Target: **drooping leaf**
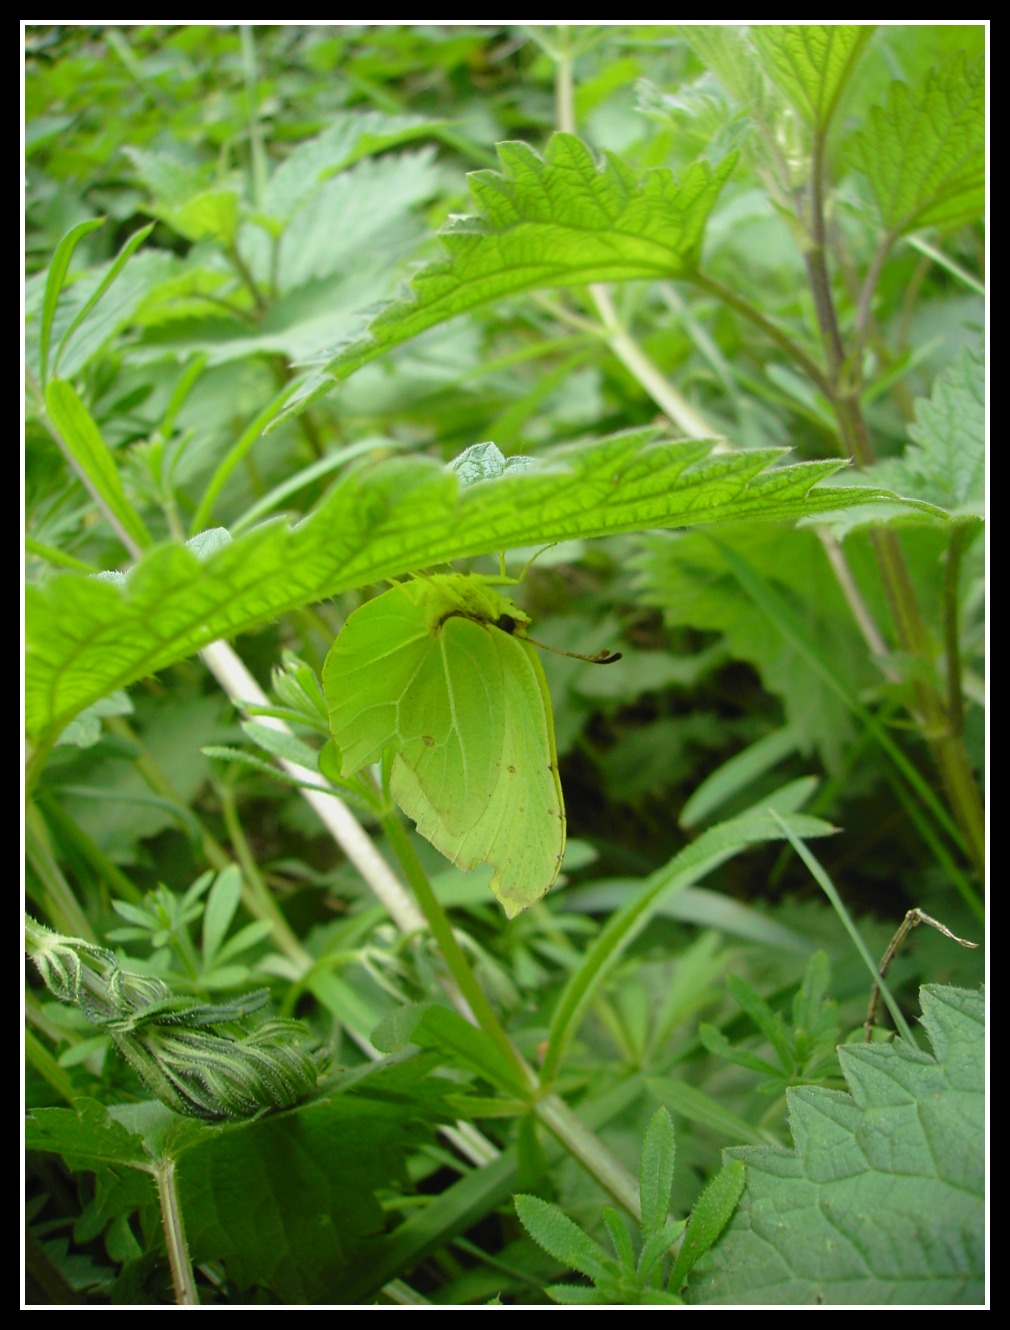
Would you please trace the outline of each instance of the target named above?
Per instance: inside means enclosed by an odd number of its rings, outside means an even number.
[[[387,746],[396,750],[389,786],[399,806],[416,822],[418,831],[464,871],[486,862],[494,869],[490,886],[510,918],[544,894],[558,877],[565,841],[564,807],[557,767],[550,699],[536,650],[523,636],[524,615],[513,602],[491,590],[483,578],[446,574],[398,585],[351,614],[326,660],[323,677],[332,733],[343,758],[344,778],[377,761]]]
[[[73,1169],[96,1169],[106,1166],[123,1166],[150,1171],[152,1160],[140,1137],[109,1116],[106,1106],[93,1099],[82,1098],[75,1101],[73,1108],[38,1108],[27,1117],[25,1125],[25,1149],[59,1153]]]
[[[923,1022],[935,1052],[933,1058],[902,1043],[847,1045],[838,1051],[851,1094],[811,1087],[787,1091],[795,1150],[751,1146],[728,1153],[746,1163],[747,1179],[741,1204],[721,1242],[696,1268],[688,1300],[705,1303],[974,1305],[984,1299],[984,1004],[980,993],[930,986],[922,990]]]
[[[815,484],[837,469],[838,462],[822,462],[767,469],[781,454],[768,450],[710,457],[709,441],[658,442],[655,429],[624,433],[556,453],[553,461],[460,491],[458,476],[438,464],[414,457],[347,473],[311,517],[294,527],[281,520],[268,522],[200,559],[189,549],[173,544],[148,552],[126,578],[61,573],[26,591],[26,724],[33,738],[60,731],[78,712],[102,696],[192,654],[212,642],[258,626],[281,614],[347,590],[439,563],[516,546],[749,516],[787,518],[880,499],[881,492],[868,489],[817,489]]]
[[[962,52],[927,73],[916,88],[900,82],[892,83],[886,106],[870,108],[867,126],[851,139],[851,155],[856,165],[867,174],[873,193],[889,231],[896,236],[927,226],[955,226],[981,217],[985,199],[985,104],[984,71],[981,61],[969,61]]]

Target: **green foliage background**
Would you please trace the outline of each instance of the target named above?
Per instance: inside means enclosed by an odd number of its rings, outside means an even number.
[[[305,1105],[244,1123],[196,1124],[157,1104],[101,1031],[30,977],[25,996],[28,1128],[26,1303],[465,1303],[587,1301],[962,1303],[983,1302],[980,954],[920,927],[888,973],[901,1039],[861,1044],[870,980],[845,927],[879,960],[905,911],[917,906],[962,939],[983,938],[985,727],[984,26],[942,26],[50,25],[25,24],[27,908],[59,934],[116,949],[124,966],[200,1003],[262,989],[331,1051],[334,1067]],[[343,780],[318,679],[342,622],[389,579],[448,566],[510,576],[537,641],[624,660],[605,670],[543,650],[569,822],[562,881],[545,899],[507,925],[480,869],[463,875],[403,825],[388,797],[388,770]],[[813,839],[840,906],[832,912],[790,838]],[[188,1293],[162,1228],[167,1213],[184,1218]],[[724,1150],[746,1179],[713,1219]],[[909,1223],[912,1215],[950,1212],[958,1191],[955,1238]]]

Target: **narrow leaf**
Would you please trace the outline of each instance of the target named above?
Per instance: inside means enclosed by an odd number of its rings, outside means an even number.
[[[108,268],[102,280],[78,312],[61,339],[54,364],[54,374],[58,371],[60,361],[64,351],[74,333],[122,271],[131,256],[149,236],[156,223],[151,223],[133,234],[124,244],[116,258]]]
[[[235,915],[241,895],[241,873],[235,865],[230,865],[219,873],[208,895],[202,926],[202,949],[205,968],[209,969],[218,955],[219,949]]]
[[[532,1196],[519,1194],[515,1198],[516,1212],[523,1226],[538,1245],[566,1266],[578,1270],[595,1281],[606,1280],[612,1273],[612,1263],[608,1262],[598,1245],[557,1207]]]
[[[44,387],[48,378],[48,362],[53,320],[59,299],[74,250],[83,237],[103,225],[105,218],[96,218],[86,220],[76,225],[61,239],[49,268],[44,295],[40,333],[40,380]]]
[[[45,392],[47,410],[69,454],[71,462],[89,490],[117,524],[120,531],[141,549],[151,543],[151,538],[139,515],[126,497],[116,465],[91,414],[70,383],[53,378],[47,385]]]
[[[669,1288],[675,1292],[682,1287],[690,1270],[702,1255],[712,1247],[728,1223],[740,1200],[745,1183],[745,1164],[740,1160],[733,1160],[724,1167],[705,1189],[692,1211],[685,1238],[669,1281]]]
[[[649,1239],[667,1223],[676,1154],[674,1128],[666,1109],[660,1108],[653,1116],[643,1142],[640,1166],[640,1197],[643,1233]]]

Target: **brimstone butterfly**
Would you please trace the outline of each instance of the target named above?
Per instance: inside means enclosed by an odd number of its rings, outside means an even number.
[[[510,918],[541,897],[557,879],[565,845],[565,814],[557,766],[552,712],[544,674],[535,648],[524,636],[528,616],[476,575],[433,575],[397,585],[350,614],[328,656],[322,673],[332,735],[341,755],[341,772],[346,777],[377,761],[388,746],[396,750],[390,778],[392,796],[426,839],[463,870],[485,862],[494,869],[490,886]]]

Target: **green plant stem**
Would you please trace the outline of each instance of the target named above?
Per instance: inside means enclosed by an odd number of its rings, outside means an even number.
[[[415,894],[418,904],[460,993],[469,1009],[467,1015],[492,1041],[518,1073],[521,1081],[534,1093],[538,1087],[536,1075],[515,1048],[477,981],[444,911],[416,854],[397,813],[391,810],[382,820],[382,828]]]
[[[705,438],[719,433],[677,391],[621,324],[608,289],[603,283],[590,284],[589,292],[604,330],[606,341],[612,352],[678,428],[688,437]],[[574,55],[566,25],[560,25],[558,31],[558,42],[546,48],[555,60],[555,89],[556,121],[559,129],[570,134],[577,133],[574,90]]]
[[[91,868],[102,883],[125,901],[139,903],[143,900],[143,893],[78,825],[53,794],[43,790],[38,799],[38,804],[48,824],[56,830],[61,841],[71,846]]]
[[[253,196],[257,211],[263,211],[267,182],[267,162],[256,98],[257,65],[253,29],[249,23],[239,24],[243,75],[246,97],[246,117],[252,165]]]
[[[857,362],[847,365],[827,269],[823,195],[823,162],[819,140],[815,139],[809,215],[811,243],[804,254],[829,378],[826,389],[847,453],[862,470],[874,462],[873,448],[859,401],[862,387]],[[913,681],[917,716],[944,786],[954,818],[962,834],[968,857],[982,875],[985,870],[984,815],[981,796],[963,740],[953,729],[943,698],[931,684],[919,678]],[[931,645],[896,532],[877,529],[870,536],[901,648],[915,659],[928,664],[931,659]]]
[[[537,1119],[550,1131],[596,1180],[612,1198],[638,1222],[642,1222],[639,1189],[633,1177],[619,1160],[601,1143],[599,1139],[557,1095],[549,1094],[537,1101],[534,1109]]]
[[[590,284],[589,290],[604,328],[607,343],[613,353],[685,436],[697,438],[708,438],[719,433],[672,385],[621,324],[608,289],[603,284]]]
[[[161,1159],[152,1171],[156,1184],[164,1231],[168,1258],[177,1305],[186,1306],[200,1305],[185,1235],[182,1210],[177,1185],[174,1159]]]
[[[260,874],[257,863],[244,832],[231,789],[222,784],[218,786],[223,818],[237,859],[243,874],[243,901],[254,915],[271,923],[273,940],[301,969],[306,970],[312,965],[313,959],[290,928],[272,893]]]
[[[69,1075],[45,1047],[32,1030],[26,1029],[24,1036],[24,1049],[26,1064],[34,1069],[67,1104],[72,1103],[75,1093],[73,1083]]]
[[[534,1096],[539,1088],[536,1074],[516,1050],[475,978],[445,913],[415,853],[398,815],[391,813],[382,821],[383,829],[417,897],[433,936],[452,975],[471,1010],[474,1021],[516,1068]],[[640,1220],[638,1190],[632,1176],[599,1139],[556,1094],[548,1094],[533,1100],[533,1110],[537,1118],[621,1206]]]
[[[267,304],[252,273],[235,244],[225,246],[225,253],[235,267],[252,298],[258,314],[261,317],[267,312]]]
[[[879,972],[876,964],[832,881],[817,859],[775,810],[771,809],[771,815],[780,824],[786,837],[827,897],[853,942],[858,953],[867,966],[874,983],[878,985],[894,1021],[896,1029],[912,1048],[917,1048],[918,1044],[896,1001]]]
[[[302,788],[300,793],[402,932],[410,933],[424,926],[424,921],[416,905],[375,847],[371,839],[346,805],[334,794]],[[240,710],[248,703],[258,707],[269,707],[267,697],[229,644],[218,641],[202,651],[201,656],[226,694]],[[280,765],[298,780],[318,783],[319,774],[282,759]],[[291,733],[283,722],[270,716],[260,716],[260,723],[286,733]]]
[[[99,571],[96,567],[68,553],[59,550],[52,546],[44,544],[27,535],[24,540],[25,552],[36,557],[44,560],[55,567],[72,569],[89,575]]]
[[[53,855],[46,826],[38,808],[28,804],[25,816],[25,837],[27,860],[43,891],[42,905],[48,918],[58,931],[94,942],[96,938],[93,929],[61,871]]]
[[[802,369],[819,390],[828,398],[832,395],[831,383],[817,364],[782,328],[737,292],[710,275],[697,271],[689,278],[695,286],[714,296],[735,310],[755,325],[780,347],[793,362]]]
[[[944,604],[944,635],[947,687],[947,714],[951,732],[958,735],[962,732],[964,723],[961,681],[962,675],[959,626],[960,574],[963,555],[974,533],[966,524],[957,523],[952,533],[945,561],[943,590]]]

